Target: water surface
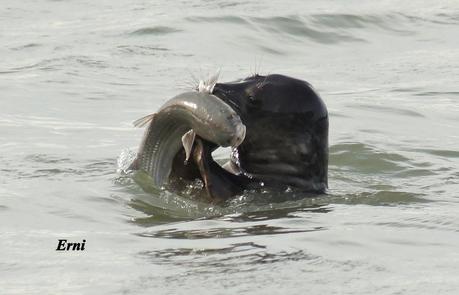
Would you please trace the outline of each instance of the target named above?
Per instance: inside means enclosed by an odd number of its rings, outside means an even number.
[[[364,3],[360,1],[196,1],[23,1],[3,2],[0,8],[0,92],[0,288],[6,294],[189,294],[189,290],[203,294],[280,294],[306,292],[313,294],[456,294],[459,287],[459,85],[459,4],[454,0],[437,4],[421,0],[406,2],[388,0]],[[320,92],[330,112],[330,194],[306,199],[293,193],[244,195],[220,208],[152,188],[145,192],[133,179],[120,173],[118,161],[136,149],[143,131],[132,127],[131,122],[157,109],[166,100],[220,69],[222,82],[254,74],[283,73],[309,81]],[[85,252],[56,252],[57,240],[64,238],[77,242],[87,240]],[[222,151],[218,158],[229,157]]]

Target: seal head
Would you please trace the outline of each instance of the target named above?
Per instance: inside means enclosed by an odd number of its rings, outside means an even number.
[[[236,152],[238,159],[233,158],[241,170],[266,186],[283,188],[292,187],[320,193],[325,192],[328,185],[327,173],[328,169],[328,114],[326,106],[320,97],[310,84],[305,81],[277,74],[264,76],[256,75],[237,81],[226,83],[217,83],[214,87],[212,93],[233,108],[238,114],[246,127],[245,139],[237,148]]]

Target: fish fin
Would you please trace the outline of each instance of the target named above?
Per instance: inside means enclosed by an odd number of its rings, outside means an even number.
[[[133,122],[133,124],[134,126],[139,128],[143,127],[152,121],[155,115],[155,113],[153,113],[138,119]]]
[[[194,143],[196,135],[196,133],[191,129],[182,136],[182,143],[185,151],[186,157],[184,162],[185,166],[187,164],[190,157],[191,153]]]
[[[200,80],[197,89],[198,87],[198,92],[208,93],[212,93],[215,85],[216,85],[220,74],[220,70],[218,70],[215,74],[207,78],[209,79],[205,80]]]
[[[223,168],[227,171],[236,175],[238,175],[242,173],[242,172],[239,166],[237,166],[237,164],[232,161],[228,161],[221,167]]]

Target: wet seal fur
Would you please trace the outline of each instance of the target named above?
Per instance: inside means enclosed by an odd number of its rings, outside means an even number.
[[[227,83],[217,83],[215,78],[211,83],[200,83],[198,90],[216,98],[235,112],[244,126],[245,137],[241,143],[241,130],[236,137],[236,125],[228,122],[216,124],[212,121],[207,128],[213,128],[217,131],[231,125],[234,138],[239,137],[239,141],[234,139],[233,149],[231,160],[222,167],[213,160],[211,152],[223,145],[207,135],[203,124],[194,127],[189,144],[182,140],[183,148],[177,147],[177,139],[175,139],[174,159],[168,161],[170,166],[161,169],[168,169],[167,178],[174,184],[173,178],[186,180],[201,179],[204,183],[207,196],[214,202],[220,202],[231,198],[247,189],[267,188],[276,190],[294,189],[316,194],[324,193],[328,186],[328,113],[325,104],[310,84],[305,81],[278,74],[264,76],[258,75]],[[209,110],[203,101],[195,102],[206,110],[186,124],[191,124],[195,120],[200,120],[202,115],[212,115],[214,119],[221,119],[219,114],[212,110],[218,104],[215,100]],[[161,127],[152,121],[148,129],[154,128],[158,131]],[[140,147],[141,154],[145,153],[146,140]],[[142,165],[137,165],[143,161],[138,160],[136,168],[142,169]],[[160,139],[156,144],[166,144]],[[162,114],[163,108],[156,114]],[[183,127],[179,133],[186,131]],[[179,117],[187,114],[182,112]]]

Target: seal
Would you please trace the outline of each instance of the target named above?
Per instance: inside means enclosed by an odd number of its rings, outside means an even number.
[[[136,121],[137,126],[149,124],[139,151],[137,159],[133,165],[134,169],[144,170],[152,176],[155,185],[174,184],[177,179],[192,180],[198,178],[204,182],[206,194],[211,201],[217,203],[231,198],[247,189],[266,188],[276,190],[284,190],[290,188],[316,194],[324,193],[328,186],[328,114],[326,106],[318,94],[308,82],[278,74],[264,76],[255,75],[228,83],[200,83],[197,92],[191,92],[180,95],[166,103],[156,114],[147,116]],[[221,167],[212,157],[212,152],[220,146],[232,146],[233,150],[230,161]]]
[[[230,106],[237,112],[246,128],[245,140],[233,151],[230,162],[225,165],[227,172],[240,176],[236,179],[213,165],[200,173],[214,178],[216,183],[221,183],[220,179],[224,179],[223,185],[229,187],[240,186],[244,188],[260,186],[273,189],[284,189],[291,188],[316,194],[325,193],[328,186],[328,111],[322,99],[309,83],[305,81],[278,74],[264,76],[256,75],[229,83],[216,83],[211,93],[218,97]],[[229,195],[220,194],[220,198],[229,198]]]

